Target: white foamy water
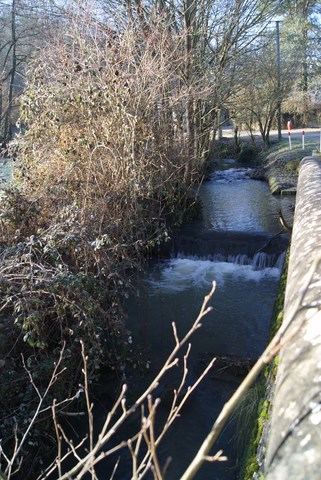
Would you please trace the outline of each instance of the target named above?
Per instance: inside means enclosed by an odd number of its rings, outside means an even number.
[[[186,258],[177,258],[167,261],[160,271],[159,275],[153,274],[149,277],[148,281],[154,288],[161,289],[168,292],[180,292],[188,289],[192,287],[210,287],[213,281],[216,281],[217,285],[222,286],[228,280],[247,282],[259,282],[263,279],[270,278],[279,278],[280,272],[279,266],[262,268],[264,255],[256,256],[250,264],[246,256],[240,256],[235,263],[224,261],[214,261],[206,259]]]
[[[250,173],[254,170],[250,168],[228,168],[230,169],[219,171],[213,172],[211,179],[218,183],[228,183],[237,181],[241,181],[248,178]]]

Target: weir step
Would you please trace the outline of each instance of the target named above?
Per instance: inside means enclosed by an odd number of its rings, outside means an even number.
[[[187,255],[208,256],[215,254],[220,254],[224,256],[246,255],[252,259],[256,253],[264,253],[273,255],[277,258],[287,249],[289,241],[289,236],[285,234],[252,233],[235,231],[214,231],[201,233],[195,237],[195,233],[185,233],[174,238],[171,247],[171,255],[179,253]]]

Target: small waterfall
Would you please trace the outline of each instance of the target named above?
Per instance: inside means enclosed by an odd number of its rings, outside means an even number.
[[[282,269],[285,257],[285,252],[283,252],[279,255],[267,254],[263,252],[260,252],[255,254],[252,260],[252,265],[255,270],[262,270],[266,268],[274,267],[280,270]]]
[[[213,172],[211,179],[215,181],[216,182],[223,183],[227,183],[239,181],[243,181],[250,178],[250,173],[254,170],[250,168],[230,168],[226,170],[221,170]]]
[[[244,264],[251,264],[254,258],[257,268],[274,266],[281,254],[287,249],[289,240],[286,235],[264,233],[260,232],[219,231],[199,232],[185,230],[184,232],[174,238],[169,255],[180,258],[186,257],[205,258],[215,261],[226,261],[231,263]]]
[[[236,255],[228,255],[226,259],[224,260],[227,261],[229,263],[234,263],[238,265],[248,265],[252,262],[246,254],[238,254]]]
[[[173,259],[185,259],[199,261],[205,260],[217,263],[229,263],[234,264],[240,266],[251,266],[253,270],[262,270],[274,267],[280,270],[282,267],[284,260],[285,252],[282,252],[280,255],[270,254],[263,252],[259,252],[255,253],[253,257],[249,256],[246,254],[230,254],[216,253],[212,255],[201,256],[195,255],[187,255],[179,252]]]
[[[225,256],[222,254],[207,255],[206,257],[190,256],[179,254],[174,258],[169,259],[162,263],[158,270],[153,272],[146,281],[154,288],[163,290],[171,293],[187,290],[190,288],[209,288],[213,281],[222,286],[227,282],[233,281],[252,282],[257,283],[264,279],[277,279],[280,275],[284,255],[278,257],[274,255],[258,252],[251,258],[244,254],[232,255]]]

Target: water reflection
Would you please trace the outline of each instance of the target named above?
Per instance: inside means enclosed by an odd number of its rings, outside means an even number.
[[[272,196],[268,186],[265,182],[255,181],[249,178],[250,169],[237,169],[233,168],[219,172],[214,172],[210,181],[206,182],[200,190],[199,196],[203,206],[203,220],[205,228],[212,230],[228,230],[262,232],[266,232],[275,233],[281,230],[278,220],[278,210],[287,211],[291,209],[293,205],[293,197],[284,197]]]

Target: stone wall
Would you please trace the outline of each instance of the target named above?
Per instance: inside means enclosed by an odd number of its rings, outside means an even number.
[[[319,480],[321,476],[321,312],[321,262],[316,263],[321,253],[321,160],[317,157],[306,157],[301,162],[298,182],[295,217],[290,251],[289,268],[285,297],[284,322],[291,322],[281,350],[271,420],[271,430],[265,464],[266,480]]]

